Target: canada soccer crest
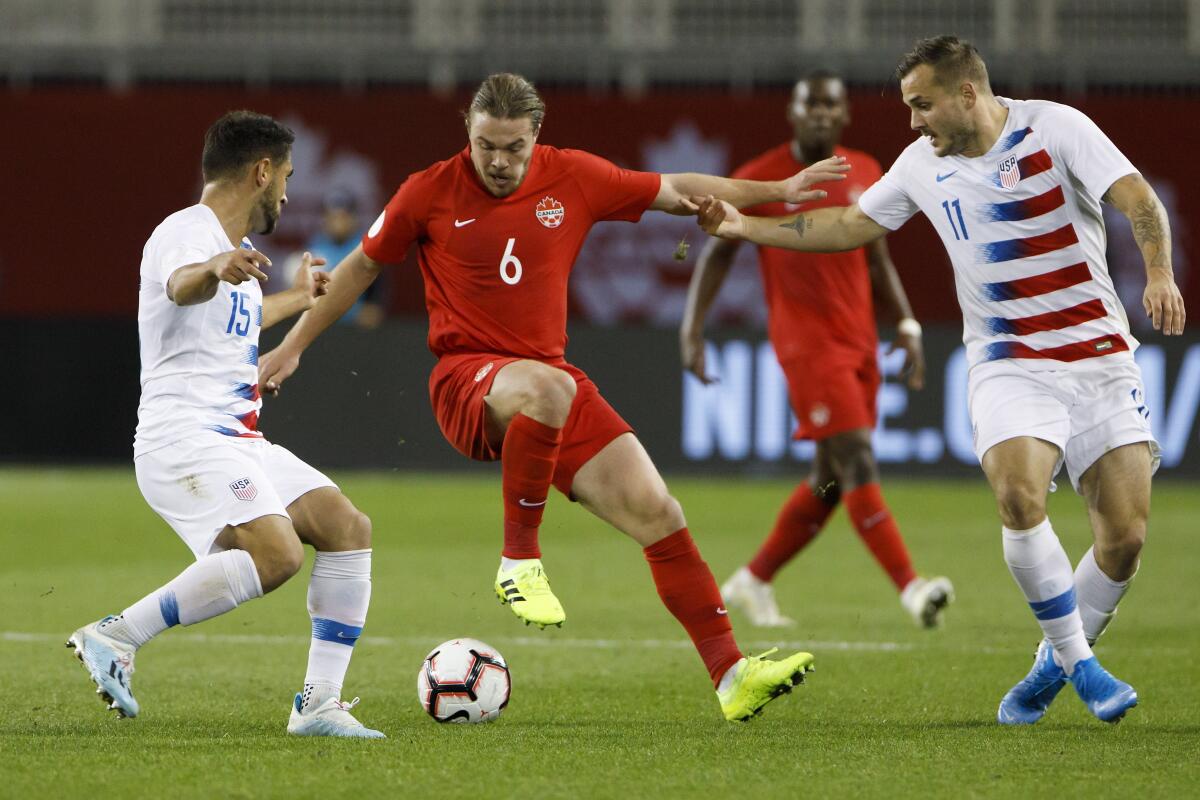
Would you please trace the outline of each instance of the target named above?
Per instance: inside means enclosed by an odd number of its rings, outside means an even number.
[[[1020,172],[1016,155],[1007,158],[1000,163],[998,172],[999,182],[1002,187],[1007,190],[1012,190],[1020,180]]]
[[[552,197],[546,195],[537,205],[535,209],[535,215],[539,222],[546,227],[551,228],[558,228],[562,223],[565,216],[565,210],[563,204]]]

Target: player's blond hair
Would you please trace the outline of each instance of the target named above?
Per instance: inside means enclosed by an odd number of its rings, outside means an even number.
[[[498,73],[489,76],[481,83],[464,115],[465,120],[469,128],[472,114],[477,112],[486,114],[497,119],[517,119],[529,116],[535,135],[539,130],[545,115],[545,105],[533,84],[522,76],[511,73]]]

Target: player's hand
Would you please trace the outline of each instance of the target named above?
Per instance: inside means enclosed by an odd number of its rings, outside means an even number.
[[[818,162],[799,172],[784,182],[784,200],[789,203],[796,204],[822,199],[827,196],[827,192],[820,190],[810,190],[810,187],[823,182],[845,180],[851,167],[843,156],[835,156]]]
[[[280,346],[260,357],[258,370],[260,394],[277,396],[283,382],[288,378],[298,369],[300,362],[300,355]]]
[[[705,385],[717,382],[720,380],[707,374],[705,358],[705,342],[702,331],[681,330],[680,337],[681,360],[684,369],[692,374]]]
[[[327,293],[330,276],[328,272],[311,269],[315,267],[323,266],[328,262],[322,257],[313,257],[311,253],[306,251],[303,255],[291,287],[308,301],[308,307],[312,307],[316,300]]]
[[[905,360],[901,373],[909,389],[916,391],[923,389],[925,381],[925,372],[926,368],[922,336],[918,334],[904,334],[898,333],[892,343],[888,351],[889,355],[902,348],[905,352]]]
[[[1186,316],[1183,298],[1169,271],[1155,269],[1151,271],[1143,298],[1143,302],[1146,313],[1151,318],[1154,330],[1160,330],[1167,335],[1182,335]]]
[[[221,281],[237,285],[254,278],[264,283],[268,281],[268,275],[261,270],[271,266],[270,260],[263,254],[254,249],[238,248],[216,257],[212,263],[212,273]]]
[[[702,198],[691,198],[698,207],[696,212],[699,225],[709,234],[723,238],[739,239],[744,237],[744,218],[736,208],[727,202],[709,196]]]

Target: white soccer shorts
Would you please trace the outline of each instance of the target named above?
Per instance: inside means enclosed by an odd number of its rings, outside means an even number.
[[[192,551],[197,559],[221,549],[213,542],[226,526],[240,524],[268,515],[288,516],[286,508],[303,494],[318,488],[336,486],[331,480],[284,448],[264,440],[233,440],[218,433],[202,433],[154,450],[134,459],[138,485],[149,506],[164,519]]]
[[[1160,448],[1151,431],[1141,375],[1133,359],[1101,364],[1088,369],[1029,371],[1014,360],[1000,360],[973,367],[968,377],[968,405],[973,428],[975,455],[981,460],[990,448],[1006,440],[1026,435],[1053,443],[1061,452],[1055,475],[1065,463],[1070,480],[1078,493],[1081,475],[1106,452],[1129,443],[1147,442],[1152,453],[1152,472],[1157,471],[1160,461]]]

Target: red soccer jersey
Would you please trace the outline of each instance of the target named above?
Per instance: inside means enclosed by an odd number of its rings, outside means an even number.
[[[768,307],[768,331],[780,362],[829,354],[830,348],[851,348],[855,350],[875,350],[877,338],[868,265],[865,249],[836,253],[808,253],[769,247],[758,247],[759,261]],[[825,199],[803,205],[805,209],[852,205],[864,191],[882,176],[879,163],[864,152],[837,146],[833,154],[846,157],[852,168],[846,180],[819,185],[829,193]],[[808,165],[795,160],[790,141],[766,152],[738,168],[731,177],[756,180],[784,180]],[[744,210],[754,215],[777,216],[796,213],[797,207],[782,203],[771,203]]]
[[[480,183],[467,150],[410,176],[400,187],[362,241],[364,253],[376,262],[401,263],[411,243],[418,243],[418,261],[423,274],[429,322],[429,347],[438,358],[448,353],[496,353],[544,360],[562,358],[566,347],[567,286],[570,271],[592,225],[603,220],[637,221],[658,195],[660,175],[622,169],[601,158],[582,151],[536,145],[525,178],[515,193],[502,199],[491,195]]]

